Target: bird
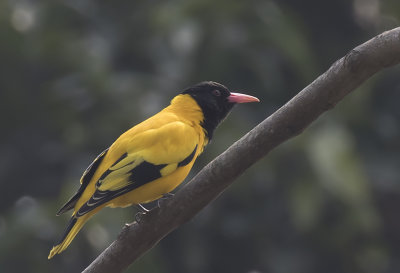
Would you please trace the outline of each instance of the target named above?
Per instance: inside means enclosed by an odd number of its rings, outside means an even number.
[[[57,212],[57,216],[68,211],[74,210],[60,241],[54,245],[49,254],[48,259],[62,252],[66,249],[89,218],[105,207],[125,207],[133,205],[144,208],[142,204],[157,200],[168,194],[181,184],[188,174],[197,158],[203,151],[206,145],[210,142],[217,127],[227,116],[235,104],[254,102],[259,102],[258,98],[244,94],[232,92],[222,84],[211,81],[204,81],[185,89],[171,100],[170,104],[159,112],[125,132],[108,148],[99,154],[84,172],[80,180],[80,187],[64,206]]]

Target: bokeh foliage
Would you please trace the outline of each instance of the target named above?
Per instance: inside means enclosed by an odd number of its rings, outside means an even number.
[[[85,226],[66,252],[48,261],[48,251],[61,234],[69,216],[55,217],[55,212],[77,188],[80,175],[95,156],[113,142],[120,133],[164,107],[173,96],[188,85],[204,80],[215,80],[235,89],[258,96],[262,102],[257,105],[243,105],[237,108],[217,131],[215,138],[197,162],[192,175],[242,135],[277,109],[349,50],[378,33],[398,25],[400,17],[400,2],[396,0],[350,0],[328,1],[311,0],[241,1],[180,0],[157,1],[66,1],[0,0],[0,118],[2,126],[0,138],[0,180],[2,191],[0,202],[0,272],[79,272],[116,237],[124,223],[133,221],[134,209],[105,209]],[[397,66],[375,76],[331,111],[323,116],[300,136],[281,146],[246,172],[234,185],[190,222],[171,234],[130,268],[127,272],[271,272],[278,273],[327,272],[400,272],[400,222],[398,212],[400,205],[400,107],[400,70]]]

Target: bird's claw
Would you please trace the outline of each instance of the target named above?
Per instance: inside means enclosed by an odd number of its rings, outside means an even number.
[[[174,194],[169,192],[170,193],[164,193],[162,196],[162,198],[166,199],[170,198],[174,196]]]
[[[139,210],[140,212],[145,213],[149,212],[149,210],[142,205],[141,204],[137,204],[136,206]]]
[[[150,210],[146,208],[142,205],[140,204],[136,204],[136,208],[140,211],[134,215],[136,216],[134,217],[137,223],[139,223],[143,215],[144,215],[150,211]]]
[[[164,193],[161,198],[157,200],[157,205],[160,209],[161,204],[163,201],[164,200],[168,199],[173,197],[175,195],[172,193]]]
[[[139,223],[141,220],[144,214],[145,216],[146,212],[139,212],[135,214],[135,218],[134,216],[136,222]]]

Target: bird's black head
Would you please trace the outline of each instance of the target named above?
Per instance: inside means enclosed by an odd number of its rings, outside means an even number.
[[[195,100],[202,110],[205,119],[201,125],[205,130],[209,139],[211,140],[214,131],[219,124],[228,114],[236,103],[241,103],[254,101],[258,101],[258,99],[254,97],[242,94],[230,92],[228,88],[221,84],[210,81],[206,81],[195,85],[183,91],[182,94],[188,94]]]

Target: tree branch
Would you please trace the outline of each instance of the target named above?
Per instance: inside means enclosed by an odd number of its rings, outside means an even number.
[[[299,134],[319,116],[326,111],[332,108],[349,93],[374,74],[386,67],[400,63],[400,27],[379,35],[352,50],[345,56],[333,64],[329,69],[282,107],[262,122],[206,166],[189,182],[171,198],[162,202],[161,207],[153,210],[142,217],[140,223],[135,222],[124,228],[116,240],[87,267],[83,272],[121,272],[133,262],[154,246],[166,235],[190,219],[219,195],[240,175],[248,168],[274,148],[283,142]]]

